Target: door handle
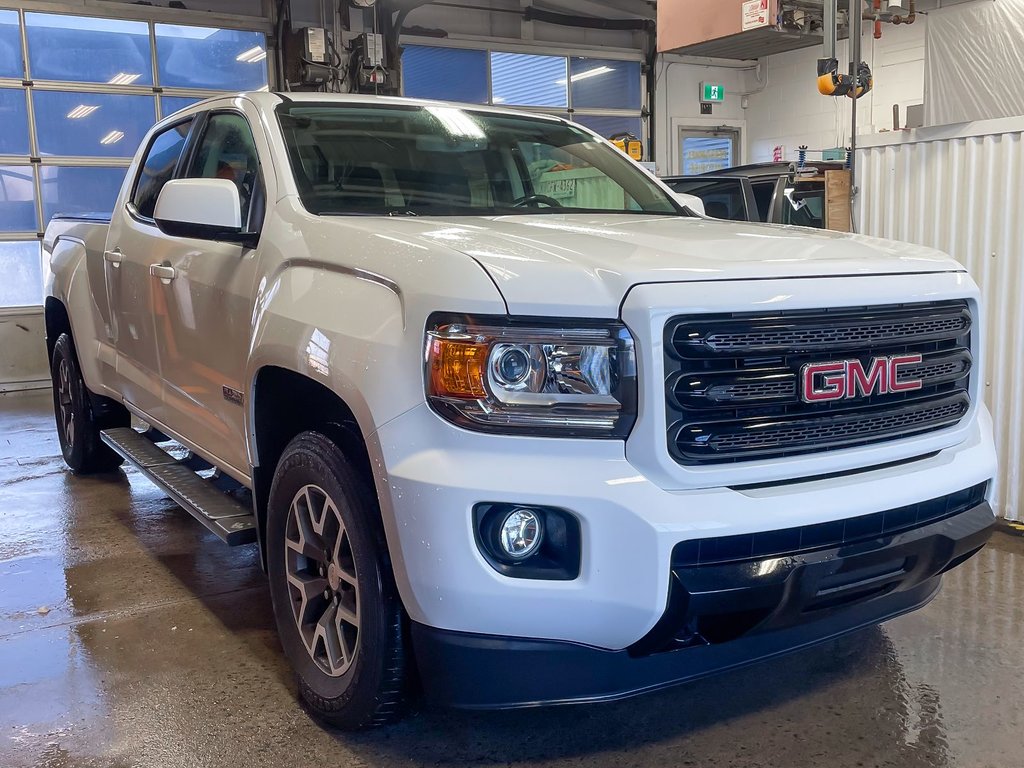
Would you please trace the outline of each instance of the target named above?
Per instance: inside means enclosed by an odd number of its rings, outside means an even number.
[[[104,251],[104,260],[114,268],[119,268],[125,256],[118,250],[114,250],[112,251]]]
[[[170,266],[162,264],[152,264],[149,268],[150,275],[160,278],[161,280],[169,282],[175,278],[176,272],[174,268]]]

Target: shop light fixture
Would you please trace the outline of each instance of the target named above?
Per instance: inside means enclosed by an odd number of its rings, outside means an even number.
[[[88,105],[80,104],[67,113],[66,118],[69,119],[79,119],[84,118],[90,115],[98,109],[99,109],[99,105]]]
[[[124,138],[124,132],[116,130],[112,130],[100,140],[100,145],[112,145]]]
[[[254,63],[265,60],[267,56],[267,51],[258,45],[243,52],[236,57],[236,61],[247,63]]]
[[[108,81],[108,84],[121,85],[129,85],[135,82],[141,77],[141,73],[126,73],[120,72]]]
[[[573,82],[605,74],[616,70],[613,68],[606,66],[599,66],[592,69],[572,75],[570,79]],[[567,81],[564,79],[556,80],[556,84],[565,85]]]

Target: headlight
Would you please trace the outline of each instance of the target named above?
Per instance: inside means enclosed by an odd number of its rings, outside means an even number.
[[[426,338],[426,385],[428,401],[441,416],[461,426],[479,431],[583,437],[626,437],[635,421],[637,388],[633,340],[622,324],[569,320],[554,323],[503,318],[436,315],[428,323]]]

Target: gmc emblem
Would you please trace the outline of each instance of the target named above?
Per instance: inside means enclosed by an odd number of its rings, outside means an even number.
[[[873,358],[866,367],[858,359],[806,364],[801,369],[800,385],[801,400],[810,403],[849,399],[867,396],[920,390],[923,384],[921,379],[899,379],[901,366],[918,364],[922,362],[922,354]]]

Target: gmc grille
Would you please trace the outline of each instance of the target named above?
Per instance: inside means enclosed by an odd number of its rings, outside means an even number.
[[[955,426],[969,410],[968,386],[972,365],[970,311],[965,301],[946,301],[922,304],[782,312],[771,314],[740,313],[673,317],[664,328],[669,453],[682,465],[708,464],[790,456],[880,442]],[[922,362],[901,367],[898,381],[921,379],[921,389],[814,403],[803,402],[799,390],[800,370],[805,364],[857,358],[866,367],[873,358],[920,354]]]

